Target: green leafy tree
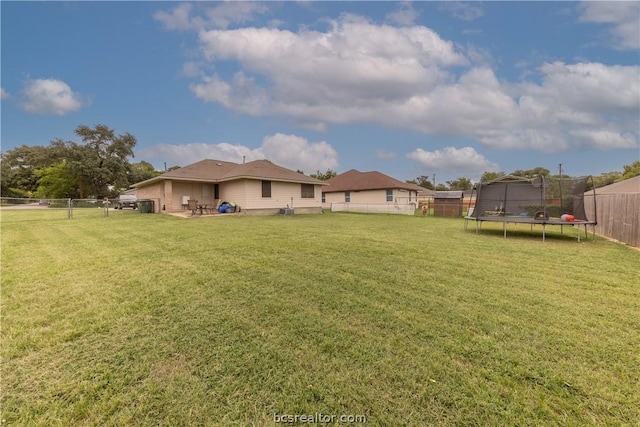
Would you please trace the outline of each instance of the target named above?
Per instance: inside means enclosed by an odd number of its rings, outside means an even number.
[[[38,188],[38,182],[39,178],[36,173],[41,168],[50,166],[59,160],[59,147],[55,146],[49,147],[22,145],[2,154],[1,159],[1,192],[2,196],[16,197],[32,197]]]
[[[593,176],[593,183],[596,188],[612,184],[613,183],[622,180],[622,173],[618,172],[607,172],[597,176]],[[589,181],[588,186],[591,190],[591,184]]]
[[[445,184],[439,183],[441,184],[437,184],[435,188],[436,191],[448,191],[449,189]]]
[[[113,195],[109,188],[110,184],[116,192],[128,188],[130,167],[128,158],[133,156],[133,149],[137,143],[134,136],[128,133],[116,136],[113,130],[104,125],[98,125],[93,128],[82,125],[76,128],[75,133],[82,139],[83,145],[72,142],[67,144],[71,169],[76,177],[79,187],[79,193],[81,198],[92,196],[100,199],[107,195]]]
[[[640,161],[636,161],[629,165],[624,165],[623,167],[622,180],[628,179],[640,175]]]
[[[458,179],[451,181],[447,181],[447,184],[450,190],[467,190],[472,189],[473,185],[470,179],[463,177],[459,178],[456,178]]]
[[[429,177],[422,175],[412,180],[408,180],[405,182],[418,185],[427,189],[434,190],[434,185],[430,182]]]
[[[493,181],[494,180],[506,175],[505,172],[499,171],[501,172],[490,171],[486,171],[482,174],[481,178],[481,182]]]
[[[528,178],[533,178],[537,176],[549,176],[551,172],[547,169],[542,167],[537,167],[532,169],[526,170],[517,170],[511,173],[511,175],[523,177]]]
[[[128,178],[128,183],[133,184],[147,180],[155,177],[163,173],[159,171],[156,171],[154,167],[151,163],[144,161],[139,162],[130,164],[130,172]]]
[[[324,181],[328,180],[338,175],[337,174],[336,172],[330,169],[326,169],[328,170],[324,173],[322,173],[318,170],[316,174],[311,174],[310,177],[318,179]]]
[[[36,173],[39,185],[35,195],[40,198],[74,198],[78,196],[77,191],[76,180],[66,162],[61,162],[56,165],[39,169]]]

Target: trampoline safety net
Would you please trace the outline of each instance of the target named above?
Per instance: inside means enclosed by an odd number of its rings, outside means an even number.
[[[584,194],[589,177],[575,178],[547,178],[539,177],[531,179],[511,177],[477,184],[474,189],[476,193],[476,200],[475,207],[468,217],[470,219],[503,221],[526,222],[548,222],[564,220],[573,221],[589,221],[585,213]]]

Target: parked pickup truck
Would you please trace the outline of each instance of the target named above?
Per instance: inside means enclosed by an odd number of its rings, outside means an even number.
[[[137,196],[132,194],[121,194],[118,198],[114,200],[114,209],[122,209],[126,208],[137,209]]]

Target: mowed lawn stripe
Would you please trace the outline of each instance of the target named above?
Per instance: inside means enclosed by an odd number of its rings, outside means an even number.
[[[516,226],[504,240],[501,227],[485,224],[479,234],[464,229],[462,220],[381,215],[335,214],[286,217],[237,216],[184,219],[124,211],[65,220],[42,217],[36,221],[2,211],[2,419],[16,425],[273,425],[273,414],[363,414],[370,425],[630,425],[640,417],[637,374],[640,321],[639,252],[602,240],[577,243],[574,230],[550,230],[544,243],[540,231]]]

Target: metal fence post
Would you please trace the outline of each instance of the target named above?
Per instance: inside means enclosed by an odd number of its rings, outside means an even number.
[[[68,200],[68,219],[72,219],[73,215],[72,214],[72,200],[70,197]]]

